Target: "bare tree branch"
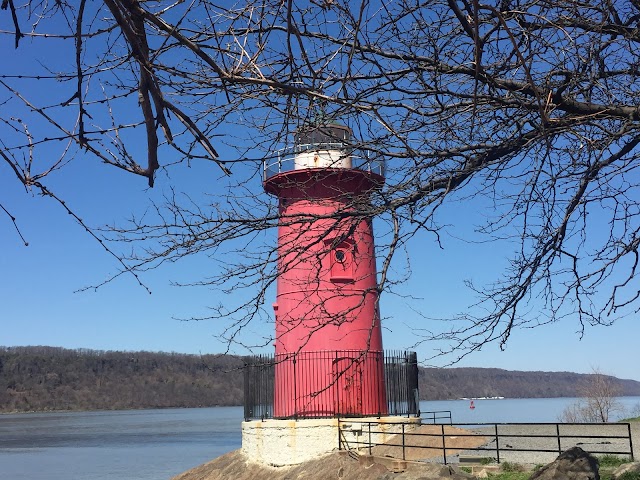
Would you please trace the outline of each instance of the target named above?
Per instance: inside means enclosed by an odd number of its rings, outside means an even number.
[[[138,274],[196,254],[216,265],[217,275],[183,283],[245,293],[237,304],[214,305],[208,318],[227,319],[226,339],[242,343],[240,332],[252,321],[272,318],[265,305],[282,257],[269,233],[277,225],[296,225],[302,232],[321,223],[317,241],[341,237],[354,224],[375,217],[382,231],[376,247],[380,259],[380,291],[395,291],[412,267],[393,269],[414,239],[446,247],[452,228],[443,208],[457,201],[483,204],[486,221],[477,220],[475,236],[466,241],[506,244],[507,267],[487,284],[468,283],[478,302],[437,323],[426,314],[415,332],[433,345],[434,354],[458,359],[492,341],[504,347],[514,329],[572,320],[580,333],[590,325],[608,325],[640,308],[637,268],[640,241],[639,172],[640,107],[639,8],[637,1],[517,0],[484,3],[480,0],[282,2],[278,0],[248,0],[227,6],[204,0],[190,2],[114,0],[78,4],[27,2],[22,7],[6,0],[1,5],[11,10],[13,30],[0,32],[16,44],[23,35],[31,41],[19,46],[29,68],[8,64],[0,77],[0,132],[3,162],[21,185],[46,189],[51,172],[63,172],[71,158],[79,155],[146,178],[151,186],[159,169],[168,173],[179,164],[206,160],[215,162],[224,174],[225,187],[206,203],[192,200],[187,188],[177,187],[162,205],[152,205],[144,217],[134,216],[130,224],[92,231],[122,260],[121,269]],[[368,166],[385,159],[387,165],[385,185],[329,215],[285,215],[275,199],[262,194],[261,176],[291,160],[292,152],[284,150],[305,126],[336,122],[346,125],[354,133],[349,141],[334,139],[345,156]],[[320,269],[334,245],[329,241],[312,260],[292,243],[284,266],[305,262]],[[55,40],[62,61],[37,56]],[[146,144],[146,159],[135,158],[135,144]],[[32,24],[31,32],[22,32],[17,24]],[[126,254],[115,253],[121,245],[132,249]]]

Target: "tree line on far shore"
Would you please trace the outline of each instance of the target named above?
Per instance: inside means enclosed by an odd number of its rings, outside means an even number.
[[[68,410],[98,410],[241,405],[243,401],[243,357],[227,355],[193,355],[173,353],[105,351],[38,346],[22,347],[0,347],[0,412]],[[563,397],[576,397],[591,376],[566,372],[524,372],[482,368],[419,368],[420,399],[429,400],[502,396],[510,398]],[[622,395],[640,395],[640,381],[613,379]]]
[[[52,347],[32,347],[0,348],[0,411],[99,410],[180,407],[195,407],[219,405],[236,405],[242,402],[243,395],[242,360],[238,357],[219,355],[190,355],[171,353],[106,351],[80,349],[74,350]]]

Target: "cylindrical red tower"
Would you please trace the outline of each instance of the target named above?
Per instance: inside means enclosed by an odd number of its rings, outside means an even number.
[[[279,198],[278,261],[277,299],[274,304],[276,331],[276,362],[274,402],[274,418],[346,415],[383,415],[387,413],[374,241],[371,218],[362,213],[370,203],[370,194],[384,184],[382,162],[375,163],[355,157],[348,149],[351,131],[347,127],[333,124],[307,127],[296,132],[294,148],[265,169],[264,189]]]

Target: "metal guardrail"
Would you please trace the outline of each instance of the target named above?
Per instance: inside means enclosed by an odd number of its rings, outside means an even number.
[[[375,158],[370,150],[356,149],[344,143],[317,143],[313,144],[305,144],[287,148],[277,151],[275,159],[272,158],[263,160],[263,180],[267,180],[277,174],[292,171],[296,169],[295,160],[296,155],[302,153],[312,151],[323,151],[336,150],[344,153],[344,158],[349,157],[351,160],[351,169],[358,170],[379,175],[385,177],[385,159]]]
[[[433,424],[441,424],[444,423],[437,420],[448,420],[447,424],[450,425],[452,424],[452,416],[451,411],[429,411],[427,412],[421,412],[421,416],[423,421],[429,421]]]
[[[376,412],[374,416],[393,415],[419,416],[417,356],[415,352],[391,351],[367,352],[335,350],[337,351],[304,352],[288,355],[262,355],[245,357],[244,380],[244,420],[278,418],[311,418],[340,417],[346,414],[357,416],[357,412],[334,411],[336,405],[366,403],[367,395],[379,394],[386,399],[387,412]],[[359,388],[342,389],[340,379],[326,386],[326,364],[349,358],[348,366],[356,372],[361,371],[357,364],[366,369],[373,365],[379,365],[379,376],[369,375],[377,384],[364,387],[361,382],[354,382]],[[294,411],[287,410],[285,416],[279,415],[274,411],[275,398],[279,395],[297,399]],[[308,391],[310,386],[320,385],[321,391]],[[279,371],[278,383],[275,382],[276,370]],[[342,398],[346,395],[355,395],[355,398]],[[384,384],[380,381],[384,370]],[[338,402],[324,400],[336,398]]]
[[[494,459],[497,463],[501,463],[501,453],[512,452],[552,453],[559,454],[576,445],[584,447],[586,442],[581,440],[601,441],[600,445],[609,445],[614,448],[583,448],[592,454],[626,455],[634,462],[631,428],[630,423],[608,423],[596,424],[574,423],[493,423],[424,425],[441,428],[431,433],[416,431],[416,426],[410,426],[405,423],[393,423],[386,422],[382,425],[376,422],[353,419],[340,419],[338,423],[339,431],[339,450],[366,449],[370,455],[375,454],[374,447],[396,447],[401,449],[401,459],[406,460],[407,449],[440,450],[443,463],[448,464],[450,454],[462,452],[485,452],[495,455]],[[358,421],[361,425],[362,439],[349,441],[345,438],[341,424],[352,424]],[[482,446],[477,447],[455,446],[454,439],[470,437],[485,439]],[[539,448],[521,448],[517,446],[518,439],[535,440],[546,444]],[[420,437],[429,437],[438,439],[439,446],[423,445],[413,440]],[[620,444],[628,444],[628,449],[617,449],[612,441],[621,440]],[[551,433],[526,433],[527,429],[533,430],[548,429]],[[387,438],[390,432],[396,434],[391,437],[392,441],[376,441],[376,438]],[[593,434],[580,433],[596,426],[598,433]],[[456,431],[445,431],[451,427],[456,427]],[[395,431],[389,429],[392,425],[396,426]],[[517,445],[509,445],[507,439]],[[462,433],[466,429],[470,433]],[[388,452],[384,456],[390,456]]]
[[[388,415],[411,415],[420,416],[419,405],[418,369],[416,352],[389,351],[385,352],[384,365],[384,373]]]

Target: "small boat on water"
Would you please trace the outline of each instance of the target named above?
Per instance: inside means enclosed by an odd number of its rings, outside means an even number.
[[[475,410],[475,405],[473,400],[471,400],[470,403],[469,408],[473,410],[474,408]]]

